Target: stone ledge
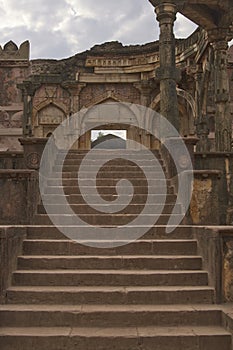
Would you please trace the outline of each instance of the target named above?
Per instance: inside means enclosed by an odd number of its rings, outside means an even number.
[[[4,170],[0,170],[0,178],[7,178],[16,179],[14,178],[20,179],[21,177],[21,179],[25,178],[34,177],[35,171],[33,170],[24,170],[7,169],[2,169]]]

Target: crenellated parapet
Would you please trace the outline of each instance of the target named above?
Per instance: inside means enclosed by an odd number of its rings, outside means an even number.
[[[0,48],[0,66],[6,66],[4,65],[10,66],[27,65],[29,64],[30,54],[30,45],[29,41],[27,41],[23,42],[19,47],[12,41],[7,42],[2,49],[1,45]]]

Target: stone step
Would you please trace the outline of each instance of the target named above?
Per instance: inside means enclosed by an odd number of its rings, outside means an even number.
[[[145,176],[145,174],[141,171],[136,170],[138,169],[132,170],[133,169],[126,171],[120,171],[117,169],[109,171],[109,170],[104,169],[103,172],[101,169],[97,174],[98,179],[99,178],[115,179],[134,178],[138,178],[142,179],[147,178],[152,179],[157,178],[161,178],[160,169],[152,169],[151,171],[147,171]],[[80,177],[79,169],[75,172],[69,172],[65,171],[55,172],[52,173],[52,178],[60,178],[61,174],[63,179],[77,179],[79,175]],[[82,172],[82,178],[87,178],[95,179],[96,177],[96,173],[93,172],[92,169],[87,170],[89,171]],[[163,173],[164,175],[164,170]]]
[[[99,173],[114,173],[112,172],[123,174],[130,172],[131,173],[137,173],[142,174],[144,170],[145,171],[150,173],[151,172],[157,171],[161,169],[162,168],[165,172],[165,168],[161,164],[156,166],[157,165],[149,165],[143,166],[143,169],[139,168],[138,166],[134,164],[130,165],[131,164],[119,165],[115,164],[107,163],[107,165],[103,165],[99,170]],[[77,166],[76,171],[70,172],[64,172],[65,175],[73,174],[73,178],[77,176],[77,169],[78,171],[81,164],[82,163],[78,164],[75,160],[71,160],[67,161],[67,159],[62,165],[62,162],[58,163],[56,161],[55,166]],[[97,166],[98,165],[93,164],[89,164],[88,167],[87,171],[90,171],[90,173],[96,172]]]
[[[87,176],[87,178],[82,179],[78,180],[78,178],[72,179],[64,179],[62,180],[62,184],[64,187],[68,187],[73,186],[75,187],[79,185],[84,186],[88,186],[92,187],[95,186],[99,187],[106,186],[117,186],[115,185],[119,182],[118,181],[122,180],[122,177],[117,176],[116,178],[91,178]],[[157,179],[155,174],[150,181],[150,187],[154,187],[156,188],[163,187],[167,187],[171,186],[169,180],[165,180],[158,178]],[[138,177],[132,178],[131,176],[130,180],[130,184],[131,182],[133,186],[148,186],[148,182],[146,178],[145,177],[137,178]],[[47,184],[49,186],[60,186],[60,180],[56,179],[48,179]],[[124,187],[129,187],[129,185],[128,180],[126,183],[122,182],[121,186]]]
[[[128,304],[157,304],[161,305],[170,304],[188,304],[193,303],[210,304],[214,304],[214,289],[207,286],[133,286],[126,287],[98,286],[87,286],[83,287],[59,286],[11,286],[7,291],[7,304],[112,304]]]
[[[43,256],[41,255],[37,256],[25,255],[18,257],[18,269],[23,270],[36,270],[67,269],[65,270],[74,269],[90,269],[88,270],[97,269],[105,270],[112,269],[119,270],[126,269],[130,270],[139,269],[148,271],[151,270],[168,270],[172,271],[181,270],[201,270],[202,266],[202,258],[199,256],[158,256],[153,255],[143,256],[129,256],[125,255],[119,256],[78,256]]]
[[[104,168],[104,171],[99,171],[98,173],[98,177],[117,178],[123,179],[125,178],[136,177],[141,178],[146,176],[143,173],[133,169],[125,169],[126,171],[119,170],[117,169],[118,168],[109,170]],[[52,175],[53,178],[60,178],[61,174],[63,179],[77,179],[79,174],[79,169],[75,170],[77,171],[61,171],[53,172]],[[155,173],[157,174],[157,170],[156,173],[153,168],[152,172],[145,169],[147,171],[148,177],[148,178],[152,179],[155,178]],[[88,173],[89,177],[94,178],[94,174],[90,165],[90,172]],[[165,170],[163,169],[163,170],[165,174]],[[132,176],[129,174],[133,174]]]
[[[79,195],[81,194],[77,184],[77,186],[64,186],[64,184],[61,186],[49,186],[45,188],[45,194],[60,194],[63,192],[67,195],[75,195],[73,194]],[[154,187],[150,187],[150,192],[152,195],[156,195],[156,202],[158,202],[160,198],[160,195],[164,195],[161,197],[163,201],[163,196],[166,195],[166,191],[167,192],[167,196],[170,195],[174,194],[174,189],[172,186],[168,187],[167,186],[165,191],[164,188],[160,186],[152,186]],[[102,195],[117,195],[116,188],[116,184],[112,185],[108,184],[110,185],[100,186],[98,184],[97,189],[102,197]],[[147,195],[148,193],[148,186],[146,185],[139,185],[137,186],[133,185],[133,196],[138,195]],[[86,193],[92,195],[92,194],[96,188],[95,186],[82,186],[82,190]],[[172,198],[172,199],[176,198],[175,194]]]
[[[140,225],[145,225],[152,221],[159,225],[165,225],[168,223],[170,216],[169,214],[160,214],[162,215],[151,214],[106,214],[82,214],[78,215],[81,220],[89,225],[104,226],[108,223],[108,225],[117,226],[121,226],[126,225],[131,223],[140,215]],[[77,217],[76,215],[62,214],[64,215],[56,214],[52,214],[48,216],[44,214],[37,214],[34,218],[34,225],[50,225],[52,224],[51,220],[56,220],[57,224],[59,225],[63,224],[69,226],[77,225]],[[183,219],[183,215],[179,214],[173,214],[173,217],[179,219],[179,218]]]
[[[121,150],[111,151],[105,152],[107,151],[98,152],[91,150],[92,154],[89,153],[91,152],[81,153],[66,153],[68,154],[62,153],[58,153],[57,156],[57,160],[61,160],[65,158],[66,159],[76,159],[74,160],[83,159],[88,153],[88,160],[91,159],[95,160],[98,159],[107,159],[108,161],[109,157],[113,162],[116,159],[120,159],[125,162],[126,162],[130,161],[126,158],[130,157],[130,159],[140,159],[138,160],[145,159],[153,160],[156,159],[161,159],[161,154],[158,152],[154,152],[152,153],[136,151],[136,152],[128,150],[128,151]]]
[[[88,163],[84,165],[82,162],[72,161],[65,161],[64,163],[60,162],[61,163],[55,162],[53,169],[53,173],[56,172],[62,173],[73,172],[77,177],[77,171],[79,171],[81,164],[82,166],[82,174],[89,173],[93,175],[97,172],[102,176],[106,175],[115,177],[119,174],[122,176],[130,177],[131,176],[135,177],[136,175],[140,175],[139,178],[146,173],[151,175],[162,170],[164,172],[166,171],[165,167],[160,162],[157,164],[153,164],[151,163],[144,165],[144,160],[142,165],[138,166],[134,163],[130,164],[126,163],[125,165],[112,163],[107,163],[103,165],[99,165],[97,161]]]
[[[0,333],[0,341],[4,350],[20,349],[29,350],[38,350],[45,349],[56,350],[64,349],[68,350],[79,349],[95,350],[112,349],[122,350],[131,349],[162,350],[179,350],[183,349],[190,350],[220,350],[218,349],[230,350],[231,346],[231,334],[219,327],[144,327],[104,328],[87,328],[83,327],[79,328],[74,328],[70,327],[59,327],[50,329],[41,327],[33,328],[3,328]]]
[[[144,305],[12,305],[0,305],[0,327],[18,327],[19,325],[22,327],[70,327],[71,325],[74,327],[110,327],[139,327],[143,324],[145,326],[161,327],[194,326],[220,326],[222,319],[222,311],[215,306],[197,305]]]
[[[124,241],[119,241],[120,246],[113,248],[109,248],[101,249],[81,244],[67,239],[68,240],[24,240],[23,245],[23,253],[29,255],[61,255],[65,256],[76,255],[110,255],[108,256],[117,255],[181,255],[188,256],[197,254],[197,240],[139,240],[123,246]],[[90,244],[96,243],[93,241],[83,241],[83,243]]]
[[[81,204],[71,205],[72,210],[77,214],[96,214],[102,211],[106,212],[110,204],[112,209],[116,213],[138,214],[142,212],[145,206],[146,205],[140,204],[130,204],[122,210],[120,205],[114,204],[109,203],[104,205],[96,205],[96,209],[92,208],[89,204]],[[61,204],[53,205],[46,204],[46,210],[43,204],[38,205],[37,214],[46,214],[47,211],[50,214],[61,214],[68,213],[68,205]],[[151,205],[148,209],[148,214],[158,214],[162,212],[164,214],[171,214],[173,210],[174,205],[166,204],[164,207],[158,204],[154,204],[156,205]],[[175,206],[175,214],[181,214],[181,205]],[[99,206],[100,210],[97,210]],[[106,208],[104,211],[104,206]]]
[[[135,269],[134,271],[130,270],[123,270],[119,271],[113,270],[66,270],[38,270],[30,271],[32,270],[25,271],[19,270],[14,272],[12,278],[12,285],[23,286],[101,286],[162,286],[200,286],[208,284],[208,274],[204,271],[164,271],[156,270],[144,271]]]
[[[172,239],[193,239],[193,233],[192,226],[181,226],[175,227],[173,232],[169,233],[166,232],[167,226],[159,226],[148,227],[148,229],[146,225],[141,227],[146,233],[142,236],[144,240],[145,239],[158,239],[162,238],[171,240]],[[51,240],[58,239],[63,239],[61,240],[67,239],[61,231],[65,226],[60,227],[50,226],[27,226],[27,235],[28,239],[53,239]],[[84,239],[87,233],[90,237],[90,229],[84,226],[85,227],[78,228],[79,233],[82,232]],[[92,239],[96,237],[96,232],[97,228],[93,226],[91,231],[92,235]]]
[[[131,162],[122,158],[115,158],[109,161],[107,158],[99,159],[91,158],[87,159],[79,158],[65,158],[67,159],[59,158],[55,159],[53,166],[74,166],[79,167],[82,163],[82,166],[88,167],[95,168],[100,166],[100,169],[109,169],[111,168],[115,170],[121,171],[121,170],[125,171],[127,169],[132,170],[140,170],[140,168],[145,166],[147,168],[153,170],[157,168],[164,167],[164,162],[161,157],[152,159],[144,158],[133,158]]]
[[[130,199],[132,198],[131,204],[145,204],[147,200],[147,196],[150,201],[154,196],[153,194],[148,196],[147,195],[144,190],[144,194],[134,194],[133,197],[126,195],[121,195],[122,200],[129,202],[129,197]],[[52,193],[54,190],[54,188],[48,188],[46,192],[47,192],[47,194],[43,194],[42,199],[47,203],[51,202],[61,203],[63,196],[60,194]],[[71,204],[79,204],[83,203],[84,200],[81,194],[69,194],[71,195],[66,194],[65,196],[67,201]],[[117,190],[112,188],[112,194],[111,190],[105,190],[105,192],[110,192],[109,194],[101,194],[102,199],[110,202],[115,200],[118,198],[117,194],[113,194]],[[166,199],[166,203],[171,205],[175,204],[176,200],[176,195],[174,194],[167,194]],[[90,195],[90,196],[92,203],[99,203],[100,198],[99,197],[99,196],[94,195]],[[156,203],[161,203],[163,200],[163,195],[156,194],[157,199]],[[59,193],[61,191],[60,187],[59,189]]]

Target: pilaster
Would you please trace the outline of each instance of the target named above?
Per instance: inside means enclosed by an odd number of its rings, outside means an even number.
[[[232,147],[232,119],[230,109],[230,103],[229,80],[227,70],[227,62],[228,40],[228,29],[223,29],[219,28],[208,32],[209,40],[212,44],[214,52],[214,64],[215,86],[215,102],[216,106],[215,123],[215,143],[216,151],[223,152],[227,152],[231,151]]]

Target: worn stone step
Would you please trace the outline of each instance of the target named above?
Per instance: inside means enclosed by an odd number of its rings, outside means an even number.
[[[164,174],[165,169],[160,167],[150,167],[148,166],[140,168],[135,167],[135,169],[123,170],[119,170],[117,167],[112,169],[111,170],[109,166],[107,169],[103,168],[98,169],[97,167],[93,166],[87,166],[82,171],[82,178],[96,178],[96,171],[98,170],[97,176],[103,178],[113,178],[111,179],[120,178],[144,178],[146,177],[150,179],[159,178],[158,174],[162,175],[161,174],[161,170]],[[63,178],[66,178],[68,174],[72,173],[74,178],[77,178],[79,174],[79,165],[66,165],[62,166],[56,165],[53,169],[53,173],[54,177],[58,177],[62,172]]]
[[[75,195],[73,194],[81,195],[81,193],[79,187],[74,185],[70,186],[66,186],[64,185],[60,186],[54,185],[55,186],[50,185],[45,188],[45,194],[61,194],[62,192],[66,194],[67,195]],[[160,186],[152,186],[154,187],[150,187],[149,191],[151,196],[154,195],[154,200],[155,204],[159,199],[160,201],[160,195],[173,194],[174,194],[174,189],[172,186],[166,187],[165,188]],[[112,186],[108,185],[110,186],[97,186],[97,190],[100,194],[101,196],[106,194],[113,195],[117,196],[117,192],[116,186]],[[142,186],[133,186],[133,192],[131,198],[135,196],[137,194],[147,195],[148,191],[148,187]],[[83,190],[85,194],[92,195],[96,189],[94,186],[82,186],[82,190]],[[123,194],[122,197],[126,197]],[[163,197],[161,197],[163,201],[164,201]]]
[[[71,325],[74,327],[110,327],[139,327],[143,324],[145,326],[162,327],[193,326],[220,326],[222,321],[222,312],[217,306],[205,305],[152,305],[12,305],[0,305],[0,327],[15,327],[19,326],[24,327],[70,327]]]
[[[130,164],[131,163],[121,164],[116,164],[113,162],[107,163],[102,166],[99,170],[101,173],[102,171],[109,172],[107,171],[114,172],[112,171],[122,173],[130,171],[131,172],[141,172],[144,170],[148,171],[148,172],[156,170],[161,169],[165,170],[165,168],[162,161],[159,161],[159,164],[156,164],[144,165],[142,170],[137,164],[134,163]],[[79,168],[82,163],[74,159],[66,159],[64,162],[60,161],[55,161],[55,165],[53,166],[65,167],[72,166],[76,166],[79,170]],[[87,165],[90,172],[94,171],[98,168],[97,164],[93,163]],[[75,176],[77,176],[77,170],[74,171]]]
[[[208,284],[208,274],[204,271],[164,271],[156,270],[144,271],[135,269],[134,271],[130,270],[123,270],[119,271],[113,270],[78,270],[44,270],[30,271],[32,270],[25,271],[19,270],[14,272],[12,278],[12,285],[25,286],[29,285],[32,286],[86,286],[135,286],[199,286]]]
[[[48,349],[53,350],[64,349],[68,350],[79,349],[95,350],[112,349],[122,350],[131,349],[162,350],[179,350],[183,349],[190,350],[220,350],[218,349],[230,350],[231,346],[231,337],[229,333],[220,327],[149,327],[101,328],[87,328],[83,327],[79,328],[66,327],[62,327],[47,329],[49,328],[36,327],[38,328],[3,328],[0,333],[0,341],[4,350],[21,349],[27,350],[31,349],[35,350]]]
[[[68,240],[25,240],[23,243],[23,250],[24,254],[33,255],[98,255],[130,255],[141,254],[150,255],[154,254],[157,255],[181,255],[188,256],[197,254],[197,240],[139,240],[126,245],[124,245],[124,241],[119,241],[119,245],[123,245],[113,248],[106,248],[104,249],[96,248],[78,243],[67,239]],[[90,244],[96,244],[93,240],[89,242],[84,240],[83,243]]]
[[[77,179],[79,178],[71,179],[64,179],[62,180],[62,184],[64,187],[68,187],[72,186],[74,187],[79,185],[84,186],[91,186],[91,187],[95,186],[99,187],[110,186],[116,186],[117,182],[123,179],[122,178],[122,177],[117,176],[116,178],[91,178],[91,177],[87,175],[87,178],[83,178],[79,180]],[[170,186],[170,184],[169,180],[165,180],[160,178],[156,178],[156,175],[150,179],[150,187],[165,187]],[[148,182],[146,178],[144,177],[138,178],[136,177],[132,178],[131,176],[130,180],[130,184],[131,182],[133,186],[148,186]],[[60,186],[60,181],[57,179],[49,179],[47,183],[49,187],[50,186]],[[124,183],[122,183],[122,187],[129,187],[128,181]]]
[[[7,303],[10,304],[112,304],[165,304],[188,304],[193,303],[210,304],[214,304],[214,289],[207,286],[139,286],[120,287],[104,286],[69,287],[53,286],[48,287],[42,286],[11,286],[7,291]]]
[[[148,196],[147,195],[144,190],[144,194],[140,194],[134,193],[133,198],[132,197],[127,195],[123,195],[121,196],[122,200],[129,202],[129,198],[131,199],[132,198],[131,204],[145,204],[147,200],[147,196],[150,201],[154,196],[153,194]],[[47,188],[46,193],[47,191],[47,194],[43,194],[42,197],[44,202],[47,203],[55,203],[61,203],[63,196],[60,194],[52,193],[54,192],[54,188]],[[84,200],[81,194],[69,194],[71,195],[66,194],[65,197],[69,204],[79,204],[83,203]],[[112,192],[111,194],[111,190],[104,190],[110,192],[109,194],[101,194],[102,199],[110,202],[115,200],[119,197],[116,193],[116,188],[112,188]],[[176,200],[176,195],[174,194],[167,194],[166,199],[166,204],[171,204],[171,205],[175,204]],[[95,195],[90,195],[92,203],[99,203],[100,197]],[[161,203],[163,200],[163,195],[156,194],[157,202],[155,203]],[[59,187],[59,191],[60,193],[60,189]]]
[[[47,186],[44,191],[43,197],[46,201],[46,195],[56,195],[61,196],[63,193],[67,196],[69,196],[69,201],[84,199],[83,198],[78,187],[79,186]],[[174,193],[174,188],[171,186],[166,188],[165,190],[159,186],[154,186],[150,188],[150,201],[155,196],[154,202],[159,203],[164,202],[164,197],[166,194],[166,202],[175,202],[177,197]],[[129,199],[138,203],[146,203],[148,191],[148,188],[144,186],[133,186],[133,191],[132,196],[125,194],[121,194],[121,199]],[[116,186],[98,186],[97,190],[103,199],[111,201],[112,200],[116,200],[117,196],[118,196]],[[83,186],[82,188],[85,194],[87,194],[93,198],[93,200],[99,202],[100,199],[99,196],[93,195],[94,186]],[[58,199],[60,197],[55,197]],[[51,200],[51,197],[48,198]]]
[[[117,226],[121,226],[126,225],[131,223],[140,215],[140,225],[145,225],[149,222],[153,222],[158,225],[165,225],[169,222],[170,214],[163,214],[159,215],[153,214],[109,214],[101,214],[79,214],[78,216],[84,223],[88,223],[89,225],[104,226],[108,223],[108,225]],[[52,224],[51,220],[56,220],[57,223],[70,226],[77,225],[77,215],[62,214],[64,215],[56,214],[47,215],[45,214],[37,214],[34,218],[34,225],[50,225]],[[183,215],[179,214],[173,214],[173,217],[179,219],[183,220]]]
[[[202,269],[202,258],[199,256],[157,256],[153,255],[145,256],[129,256],[125,255],[119,256],[56,256],[43,256],[41,255],[37,256],[25,255],[18,257],[18,269],[23,270],[34,270],[64,269],[100,269],[104,270],[113,269],[119,270],[126,269],[135,270],[133,269],[151,270],[155,269],[160,270],[190,270],[190,271]]]
[[[140,204],[131,204],[127,205],[123,210],[120,205],[108,203],[104,205],[106,206],[101,205],[97,205],[95,210],[90,205],[86,204],[81,204],[71,205],[72,210],[77,214],[95,214],[99,213],[104,210],[104,207],[106,207],[105,213],[110,205],[113,211],[117,213],[138,214],[142,212],[145,206],[146,205]],[[46,212],[53,214],[63,214],[67,212],[68,206],[61,204],[54,205],[52,204],[50,205],[46,203],[46,210],[43,204],[38,205],[38,209],[37,210],[38,214],[46,214]],[[171,214],[173,211],[173,205],[166,204],[164,207],[158,204],[151,205],[148,209],[149,214],[158,214],[162,212],[164,214]],[[174,208],[176,214],[181,214],[181,205],[179,205]],[[97,210],[99,206],[100,210]]]
[[[126,158],[129,157],[132,159],[147,159],[152,160],[157,159],[161,159],[161,155],[158,151],[148,152],[134,151],[129,150],[125,151],[124,150],[118,151],[120,150],[113,151],[109,150],[109,151],[104,150],[98,152],[91,150],[92,154],[89,153],[91,152],[81,153],[58,153],[57,156],[57,160],[61,160],[65,158],[66,159],[76,159],[74,160],[83,159],[88,153],[88,160],[91,159],[95,160],[96,159],[111,159],[111,161],[115,161],[116,159],[120,159],[125,162],[129,162],[130,161]]]
[[[193,226],[188,226],[183,225],[176,227],[174,227],[172,232],[168,234],[166,231],[167,226],[161,226],[157,225],[152,227],[146,225],[141,227],[146,233],[142,236],[144,240],[145,239],[158,239],[162,238],[171,240],[172,239],[193,239]],[[65,235],[60,231],[64,229],[64,226],[60,227],[50,226],[37,226],[33,225],[27,227],[27,235],[28,239],[61,239],[63,240],[66,239]],[[87,233],[90,238],[90,229],[84,226],[85,227],[78,227],[77,229],[80,235],[81,231],[84,239]],[[92,239],[96,237],[96,232],[97,228],[93,226],[91,231],[92,235]],[[134,228],[138,228],[140,226],[137,226]],[[134,226],[131,226],[133,230]]]
[[[164,162],[162,158],[160,157],[152,158],[144,157],[140,156],[142,157],[133,157],[132,160],[127,161],[129,160],[124,159],[124,157],[121,158],[117,157],[113,157],[109,161],[109,157],[95,158],[89,158],[88,160],[81,157],[66,158],[65,161],[63,158],[55,160],[53,170],[57,171],[55,170],[61,171],[62,167],[65,167],[67,169],[66,167],[74,167],[74,171],[82,164],[86,166],[91,166],[93,165],[98,167],[99,166],[103,167],[108,166],[134,166],[139,167],[150,166],[154,167],[158,166],[158,164],[163,167],[164,167]]]
[[[138,170],[130,169],[126,170],[126,171],[115,169],[112,166],[110,171],[110,169],[105,169],[104,167],[104,171],[99,171],[97,176],[99,177],[110,178],[119,178],[121,179],[134,177],[142,178],[146,176],[141,172],[136,171]],[[79,169],[75,170],[77,171],[61,171],[53,172],[52,174],[52,178],[60,178],[62,173],[62,178],[65,179],[77,179],[79,175]],[[152,179],[155,178],[154,169],[151,171],[149,171],[145,169],[149,175],[148,178]],[[90,168],[88,175],[92,178],[94,178],[94,174],[92,170],[92,166],[88,167]],[[165,169],[163,169],[163,170],[165,174]],[[134,174],[131,177],[130,174]],[[168,181],[170,181],[169,178]]]

